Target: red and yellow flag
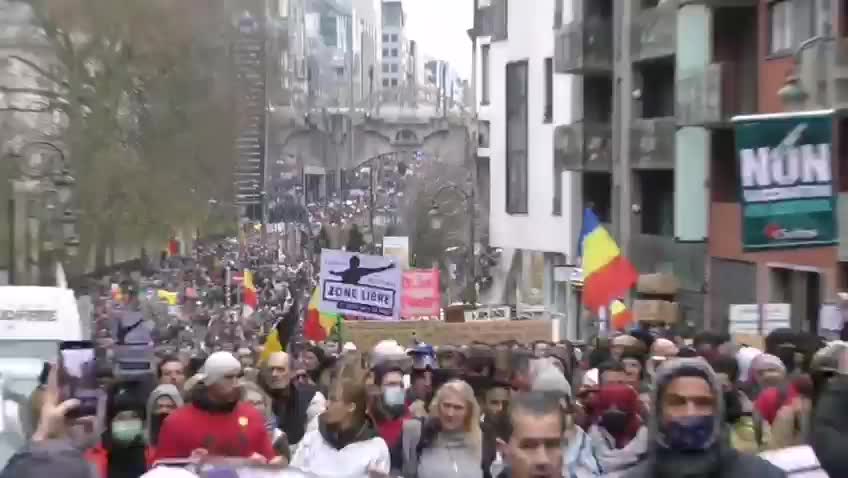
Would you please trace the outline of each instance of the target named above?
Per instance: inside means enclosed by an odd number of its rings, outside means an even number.
[[[627,308],[623,302],[619,300],[615,300],[610,304],[611,325],[613,330],[622,331],[626,330],[634,321],[634,317],[631,311]]]
[[[314,290],[307,309],[307,315],[304,324],[304,335],[308,340],[319,341],[324,341],[330,336],[334,327],[341,327],[343,321],[341,320],[339,315],[322,313],[319,309],[320,301],[320,286]]]

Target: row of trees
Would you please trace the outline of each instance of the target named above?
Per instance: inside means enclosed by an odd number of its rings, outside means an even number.
[[[14,55],[7,58],[37,75],[43,88],[25,88],[0,84],[0,91],[7,100],[0,110],[21,113],[58,113],[62,120],[60,138],[48,138],[62,144],[76,176],[80,212],[81,260],[94,260],[96,266],[105,265],[108,250],[119,244],[142,244],[148,241],[166,239],[177,228],[207,228],[210,218],[225,216],[212,209],[226,206],[232,197],[233,145],[235,140],[237,99],[229,52],[232,13],[224,3],[199,0],[14,0],[29,5],[33,22],[50,54]]]

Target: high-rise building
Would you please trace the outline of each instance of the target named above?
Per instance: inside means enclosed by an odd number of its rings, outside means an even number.
[[[401,0],[383,0],[382,5],[382,88],[395,88],[405,85],[407,81],[410,67],[409,63],[410,43],[406,34],[406,14]]]

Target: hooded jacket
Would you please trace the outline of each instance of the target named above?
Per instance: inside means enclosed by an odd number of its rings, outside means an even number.
[[[724,424],[723,397],[719,383],[714,372],[707,362],[700,358],[680,358],[666,362],[657,370],[652,405],[649,439],[649,450],[647,458],[623,476],[627,478],[747,478],[755,476],[759,478],[784,478],[787,474],[759,457],[740,453],[731,447]],[[713,418],[715,422],[711,434],[707,439],[705,448],[701,451],[685,452],[671,448],[667,440],[666,429],[662,422],[663,412],[662,406],[664,393],[671,382],[680,377],[701,377],[707,382],[715,398]]]
[[[154,410],[157,401],[162,397],[169,397],[175,404],[177,409],[184,405],[182,397],[176,386],[169,384],[163,384],[158,386],[151,392],[146,405],[146,415],[148,419],[145,425],[145,436],[150,447],[154,447],[158,439],[158,430],[153,430]]]
[[[318,429],[307,432],[301,441],[290,463],[292,467],[326,478],[342,477],[347,478],[368,478],[371,467],[384,474],[389,474],[390,462],[389,450],[384,440],[378,436],[370,421],[366,421],[356,430],[348,433],[335,431],[320,419]]]
[[[848,412],[844,406],[848,400],[848,376],[838,376],[831,380],[815,407],[812,426],[811,443],[825,471],[832,477],[841,477],[848,476],[848,441],[844,438],[848,432]]]

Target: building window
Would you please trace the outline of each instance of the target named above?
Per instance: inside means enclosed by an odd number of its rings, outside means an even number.
[[[553,24],[554,29],[558,29],[562,27],[563,21],[564,0],[555,0],[554,17],[554,26]]]
[[[398,42],[398,35],[396,34],[391,34],[390,37],[392,42]]]
[[[391,81],[391,86],[393,87],[397,87],[398,85],[398,79],[396,78],[392,78]]]
[[[389,72],[389,64],[387,63],[383,63],[382,66],[382,72],[386,73]]]
[[[392,63],[390,68],[392,73],[397,73],[398,71],[398,64],[396,63]]]
[[[638,174],[639,187],[641,191],[641,234],[669,237],[674,237],[674,171],[664,171],[643,171]]]
[[[389,41],[389,35],[387,34],[383,34],[382,37],[382,41],[385,43]]]
[[[385,78],[382,81],[383,87],[388,87],[389,85],[389,80]]]
[[[553,59],[550,57],[544,59],[544,86],[545,90],[544,117],[543,119],[544,123],[551,123],[553,120],[553,83],[554,79],[553,72]]]
[[[769,52],[774,53],[786,51],[792,48],[792,42],[791,33],[792,29],[791,0],[782,0],[782,1],[771,3],[768,8],[770,31],[770,43]]]
[[[771,2],[768,6],[769,34],[769,54],[777,54],[791,51],[807,39],[818,35],[827,36],[831,34],[829,26],[832,16],[830,5],[830,0],[779,0]]]
[[[382,51],[382,55],[384,58],[388,57],[389,52],[388,48],[383,48]]]
[[[481,104],[489,104],[490,100],[490,45],[481,45]]]
[[[526,214],[528,210],[528,146],[527,142],[528,130],[528,65],[527,61],[507,63],[506,68],[506,175],[506,211],[510,214]]]
[[[391,51],[391,57],[398,57],[398,49],[396,48],[392,48]]]
[[[564,169],[562,160],[555,155],[553,162],[553,181],[552,214],[555,216],[562,216],[562,201],[563,175]]]

